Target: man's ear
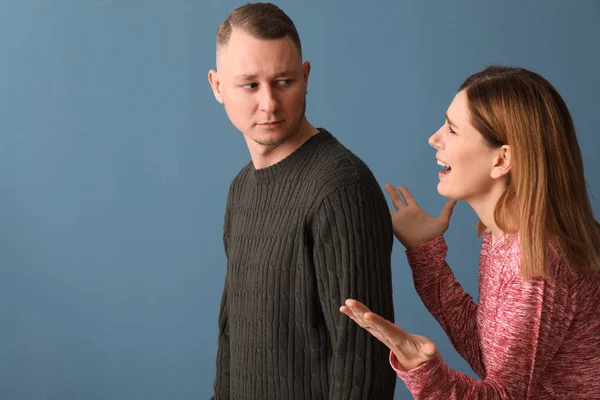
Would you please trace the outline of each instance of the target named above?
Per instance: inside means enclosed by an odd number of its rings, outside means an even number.
[[[506,175],[510,172],[511,168],[511,151],[510,146],[504,145],[498,149],[490,175],[494,179],[498,179]]]
[[[219,103],[223,104],[223,96],[221,90],[221,83],[219,79],[218,72],[214,70],[210,70],[208,74],[208,80],[212,88],[214,95],[216,99]]]
[[[308,82],[311,69],[311,65],[309,61],[305,61],[302,66],[303,70],[303,74],[305,86],[305,94],[309,93],[308,92]]]

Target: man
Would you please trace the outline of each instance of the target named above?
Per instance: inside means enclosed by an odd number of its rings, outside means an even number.
[[[211,70],[208,77],[216,99],[223,104],[230,121],[244,135],[252,161],[240,171],[230,186],[224,224],[224,243],[228,264],[220,312],[215,399],[344,399],[393,399],[396,378],[388,362],[388,349],[352,323],[338,310],[346,298],[358,299],[386,318],[393,319],[390,257],[393,237],[390,215],[380,187],[366,165],[342,145],[327,130],[314,128],[305,117],[305,100],[310,69],[310,62],[302,62],[301,43],[294,24],[284,12],[272,4],[258,3],[239,7],[219,26],[217,34],[217,71]]]

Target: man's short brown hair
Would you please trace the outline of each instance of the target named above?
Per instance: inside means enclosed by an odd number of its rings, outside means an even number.
[[[297,47],[301,55],[302,53],[301,44],[299,36],[293,21],[280,8],[273,4],[269,3],[249,3],[231,11],[228,16],[219,26],[217,30],[217,52],[228,43],[232,32],[233,28],[237,28],[259,39],[277,39],[289,36]]]

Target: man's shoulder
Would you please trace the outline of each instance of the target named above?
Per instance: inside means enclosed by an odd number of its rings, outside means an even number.
[[[389,214],[385,198],[382,189],[368,165],[356,154],[337,140],[326,142],[316,150],[317,156],[311,166],[311,178],[306,184],[310,191],[311,204],[309,221],[316,221],[312,218],[321,210],[333,207],[337,209],[342,203],[347,204],[347,200],[354,204],[362,202],[371,205],[367,208],[359,207],[344,208],[344,212],[357,213],[355,217],[369,208],[383,217],[389,219]],[[323,215],[329,214],[327,210]],[[374,216],[369,214],[369,218]]]
[[[313,178],[323,183],[323,190],[334,190],[341,187],[356,184],[379,187],[373,173],[366,163],[356,154],[343,144],[337,139],[324,143],[318,150],[318,154],[312,167],[313,174]]]
[[[250,176],[251,171],[252,167],[252,162],[250,161],[242,167],[234,177],[231,182],[229,186],[229,193],[231,194],[236,188],[240,188],[244,186]]]

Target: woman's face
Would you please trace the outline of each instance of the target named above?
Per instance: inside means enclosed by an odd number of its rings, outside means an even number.
[[[493,172],[494,168],[497,164],[501,149],[488,146],[483,137],[471,124],[470,115],[466,94],[462,90],[454,98],[446,113],[445,124],[434,134],[429,139],[429,144],[437,150],[436,157],[438,163],[444,168],[439,174],[438,192],[445,197],[457,200],[463,200],[470,203],[480,198],[485,199],[498,182]]]

